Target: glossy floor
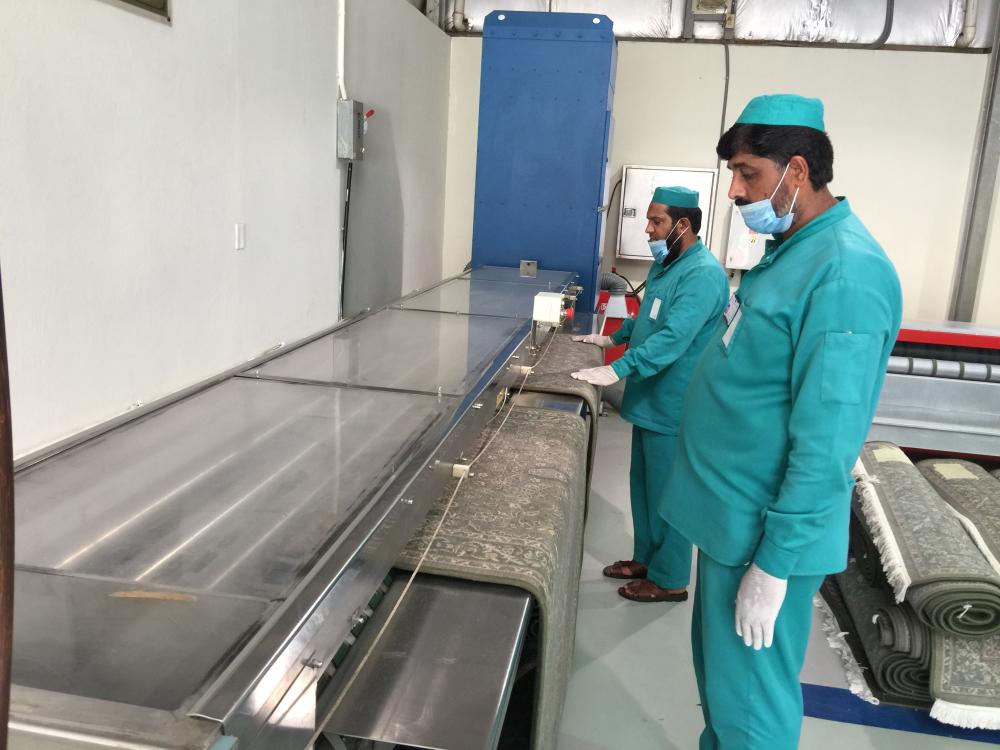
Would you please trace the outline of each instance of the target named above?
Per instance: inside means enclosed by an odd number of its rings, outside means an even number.
[[[630,556],[632,543],[627,482],[631,427],[610,409],[601,422],[585,547],[574,665],[566,701],[559,750],[694,750],[703,725],[691,662],[689,638],[691,604],[633,604],[616,595],[617,584],[600,576],[603,565]],[[809,718],[805,720],[800,748],[807,750],[925,750],[973,750],[996,745]],[[841,688],[845,687],[841,663],[815,628],[803,675],[804,682]]]

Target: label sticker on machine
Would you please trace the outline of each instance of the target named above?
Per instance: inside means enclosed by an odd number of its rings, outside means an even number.
[[[724,318],[727,326],[731,326],[735,318],[741,307],[740,302],[735,293],[733,294],[724,312]]]
[[[661,305],[661,299],[655,298],[652,305],[649,316],[651,320],[657,320]]]

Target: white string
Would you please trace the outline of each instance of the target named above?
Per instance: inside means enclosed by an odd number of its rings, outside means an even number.
[[[513,402],[522,392],[533,369],[542,363],[556,337],[557,330],[553,330],[542,354],[534,364],[527,370],[503,420],[482,448],[468,464],[468,470],[461,474],[447,503],[440,519],[422,554],[407,581],[398,599],[374,638],[370,647],[352,674],[346,685],[342,688],[332,707],[328,709],[309,742],[309,746],[316,742],[323,732],[326,725],[340,706],[394,618],[405,599],[415,578],[421,569],[441,530],[448,516],[459,491],[467,476],[471,475],[471,469],[485,453],[503,429],[513,411]]]

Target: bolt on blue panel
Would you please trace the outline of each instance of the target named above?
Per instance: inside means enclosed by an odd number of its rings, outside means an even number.
[[[472,264],[516,267],[521,259],[537,260],[541,269],[576,271],[584,291],[577,304],[581,312],[593,312],[596,303],[604,195],[616,56],[616,44],[610,19],[603,15],[496,11],[487,16],[484,27]]]

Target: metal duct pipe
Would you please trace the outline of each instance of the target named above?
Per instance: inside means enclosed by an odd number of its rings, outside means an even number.
[[[465,0],[455,0],[454,10],[452,18],[453,24],[453,29],[456,31],[467,31],[467,21],[465,15]]]
[[[894,14],[894,0],[886,0],[886,10],[885,21],[882,33],[871,45],[872,50],[882,48],[891,34],[892,30]]]
[[[962,47],[967,47],[971,46],[975,39],[977,31],[978,11],[978,0],[966,0],[965,4],[964,29],[957,42],[957,46]]]
[[[985,258],[995,192],[1000,174],[1000,17],[993,29],[992,48],[988,65],[971,177],[972,183],[967,201],[961,242],[957,259],[948,318],[955,321],[970,322],[974,317]]]
[[[346,28],[346,0],[338,0],[337,21],[337,38],[338,50],[337,75],[338,97],[342,100],[347,100],[347,96],[345,80],[346,58],[345,50]]]

